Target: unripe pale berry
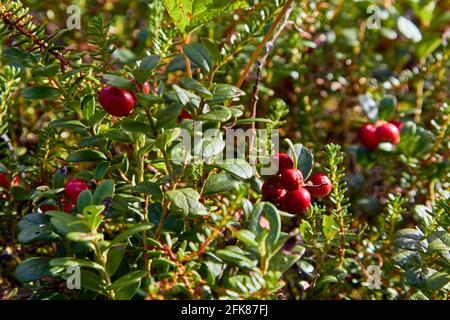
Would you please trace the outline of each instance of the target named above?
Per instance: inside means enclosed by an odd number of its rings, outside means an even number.
[[[359,130],[357,135],[359,140],[368,150],[372,150],[376,149],[378,145],[378,141],[375,134],[377,129],[374,124],[364,124]]]
[[[331,192],[332,186],[331,180],[330,180],[328,176],[323,173],[316,173],[311,176],[309,180],[313,185],[313,186],[308,187],[308,191],[309,191],[311,195],[317,198],[322,198],[326,196]]]
[[[135,98],[133,94],[129,91],[119,88],[110,86],[106,86],[100,91],[99,95],[99,99],[100,103],[106,112],[114,116],[119,117],[126,116],[130,114],[133,110],[135,102]]]
[[[74,203],[76,203],[78,197],[80,193],[84,190],[88,189],[88,186],[84,180],[80,179],[71,179],[65,186],[64,194],[68,201]]]
[[[400,132],[398,128],[394,124],[390,123],[384,123],[377,128],[375,133],[376,137],[378,143],[385,142],[389,142],[392,144],[398,144],[400,140]]]
[[[149,94],[151,89],[150,86],[149,81],[148,83],[147,81],[143,83],[142,88],[142,92],[145,94]]]
[[[309,191],[304,188],[300,187],[299,189],[293,191],[289,191],[281,200],[281,205],[283,210],[289,213],[294,214],[302,214],[306,212],[309,206],[311,201],[311,197]]]
[[[300,170],[296,169],[288,169],[281,172],[281,182],[282,186],[288,190],[295,190],[303,184],[303,176]]]
[[[274,204],[279,203],[282,197],[286,194],[286,190],[281,186],[281,182],[278,176],[272,176],[265,181],[262,186],[261,191],[264,198]]]
[[[293,161],[291,157],[288,154],[284,153],[278,153],[274,155],[271,158],[272,163],[278,168],[278,173],[280,173],[284,171],[285,170],[294,168],[293,167]]]

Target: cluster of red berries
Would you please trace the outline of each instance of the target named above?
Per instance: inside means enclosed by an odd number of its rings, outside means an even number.
[[[311,202],[311,195],[317,198],[321,198],[327,196],[331,191],[332,185],[330,180],[324,173],[315,173],[309,178],[310,184],[304,184],[303,176],[300,170],[294,168],[293,159],[286,153],[279,153],[272,156],[271,161],[276,165],[278,169],[277,173],[266,180],[262,186],[262,194],[265,199],[276,205],[281,205],[281,209],[292,214],[300,214],[306,212]]]
[[[79,195],[82,191],[88,189],[88,185],[84,180],[80,179],[71,179],[65,184],[64,189],[64,196],[61,200],[62,207],[65,212],[70,212],[74,208]],[[58,210],[57,206],[45,204],[40,207],[40,208],[44,213],[51,210]]]
[[[99,101],[104,110],[109,114],[117,117],[121,117],[129,115],[133,111],[136,100],[136,96],[134,92],[116,87],[110,86],[106,86],[100,90],[99,95]],[[145,94],[149,94],[151,89],[149,84],[150,83],[146,82],[142,85],[137,85],[138,90],[143,92]],[[187,109],[183,109],[178,119],[192,119],[192,116],[185,110]]]
[[[358,134],[358,138],[363,145],[369,150],[374,150],[378,147],[379,143],[386,142],[393,144],[398,144],[400,141],[400,130],[403,125],[403,123],[399,121],[391,121],[387,122],[383,121],[374,124],[370,123],[364,125],[359,129]]]

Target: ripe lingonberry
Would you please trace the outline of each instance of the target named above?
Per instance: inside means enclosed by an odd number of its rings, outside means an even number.
[[[375,125],[371,124],[366,124],[360,128],[358,132],[358,138],[360,141],[368,150],[372,150],[376,149],[378,145],[378,141],[375,134],[377,129],[376,129]]]
[[[282,187],[281,182],[278,176],[272,176],[266,180],[262,186],[261,191],[264,198],[274,204],[279,203],[282,197],[286,194],[286,190]]]
[[[296,169],[288,169],[281,172],[281,180],[282,186],[286,188],[288,190],[294,190],[298,189],[298,187],[302,185],[303,181],[303,176],[300,170]]]
[[[44,204],[40,206],[41,211],[44,213],[48,211],[57,210],[59,209],[56,206],[47,204]]]
[[[280,173],[284,171],[285,170],[294,168],[293,167],[293,161],[291,157],[288,154],[284,153],[278,153],[274,155],[271,158],[272,163],[278,168],[278,173]]]
[[[65,186],[64,194],[67,199],[68,200],[73,203],[76,203],[77,199],[79,195],[83,190],[88,189],[88,186],[84,180],[80,179],[71,179]]]
[[[378,143],[385,142],[389,142],[393,144],[395,144],[399,143],[400,139],[400,132],[398,128],[394,124],[390,123],[384,123],[377,128],[376,131],[375,135]]]
[[[403,126],[403,122],[394,120],[388,122],[392,124],[394,124],[400,131]]]
[[[61,204],[62,202],[64,212],[65,212],[69,213],[68,212],[72,211],[73,208],[75,208],[75,204],[74,203],[67,199],[63,198],[61,201]]]
[[[106,86],[100,91],[99,95],[99,99],[100,103],[106,112],[114,116],[120,117],[129,115],[132,111],[134,107],[135,102],[135,98],[133,94],[129,91],[115,87],[110,86]]]
[[[190,113],[185,109],[183,108],[180,115],[179,114],[179,118],[180,120],[185,119],[192,119],[192,117]]]
[[[321,198],[326,196],[331,192],[332,186],[331,180],[330,180],[328,176],[323,173],[315,173],[310,177],[309,181],[311,181],[313,185],[313,186],[308,187],[308,191],[309,191],[311,195],[317,198]]]
[[[294,214],[298,214],[305,213],[310,205],[311,199],[310,193],[304,188],[300,187],[299,189],[293,191],[289,191],[281,200],[281,205],[283,210],[289,213]]]
[[[1,186],[7,190],[9,190],[11,186],[10,183],[8,176],[4,175],[6,174],[0,173],[0,186]]]

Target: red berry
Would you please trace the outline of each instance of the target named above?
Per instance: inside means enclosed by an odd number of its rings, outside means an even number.
[[[286,194],[286,190],[281,186],[281,182],[279,178],[276,176],[272,176],[266,180],[262,186],[261,191],[264,198],[269,201],[273,203],[279,203],[282,197]]]
[[[272,163],[278,168],[278,172],[282,172],[285,170],[294,168],[293,167],[293,161],[291,157],[288,154],[284,153],[278,153],[274,155],[271,158]]]
[[[394,124],[390,123],[385,123],[381,125],[376,129],[376,138],[378,142],[378,143],[385,142],[389,142],[393,144],[395,144],[399,143],[400,139],[400,132],[399,130]]]
[[[44,204],[40,206],[41,211],[44,213],[48,211],[57,210],[59,209],[57,207],[53,205]]]
[[[373,124],[366,124],[360,128],[358,132],[358,138],[363,145],[369,150],[373,150],[377,148],[378,144],[378,141],[375,134],[377,129],[376,128]]]
[[[77,199],[79,195],[83,190],[88,189],[88,186],[84,180],[80,179],[71,179],[65,186],[64,194],[67,199],[68,200],[73,203],[76,203]]]
[[[75,207],[74,203],[69,200],[63,198],[61,202],[62,203],[64,212],[65,212],[69,213],[68,212],[72,211],[73,207],[74,209]]]
[[[6,189],[7,190],[9,190],[11,186],[8,176],[2,173],[0,173],[0,186]]]
[[[391,120],[393,121],[389,121],[389,123],[393,124],[399,129],[397,130],[401,130],[401,129],[403,126],[403,122],[399,121]]]
[[[288,190],[294,190],[298,189],[298,187],[302,185],[303,181],[303,176],[300,170],[296,169],[286,169],[288,170],[284,170],[281,174],[281,180],[282,186],[286,188]]]
[[[179,114],[179,118],[180,120],[185,119],[192,119],[192,117],[190,113],[185,109],[183,108],[180,115]]]
[[[135,102],[135,98],[133,94],[129,91],[125,90],[115,87],[110,86],[106,86],[100,91],[99,95],[99,99],[100,103],[106,112],[114,116],[121,117],[126,116],[131,113],[134,107]]]
[[[310,177],[309,181],[311,181],[313,185],[313,186],[308,187],[308,191],[309,191],[311,195],[317,198],[321,198],[326,196],[331,192],[332,186],[331,180],[330,180],[328,176],[323,173],[315,173]]]
[[[147,81],[143,83],[142,88],[142,92],[145,94],[149,94],[151,89],[150,86],[150,85]]]
[[[281,205],[283,210],[289,213],[294,214],[298,214],[305,213],[310,205],[311,199],[310,193],[304,188],[300,187],[299,189],[293,191],[289,191],[281,200]]]
[[[20,177],[21,176],[17,175],[12,179],[12,186],[18,186],[20,183]]]

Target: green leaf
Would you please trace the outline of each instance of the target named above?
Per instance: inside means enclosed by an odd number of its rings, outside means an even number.
[[[84,224],[82,219],[64,212],[50,211],[45,214],[52,216],[51,220],[51,224],[55,227],[58,232],[65,234],[72,232],[89,232],[88,226]]]
[[[127,274],[123,276],[114,282],[110,287],[111,289],[115,290],[119,288],[126,287],[138,282],[148,274],[146,272],[142,270],[137,270],[139,271],[134,271]]]
[[[136,192],[141,193],[148,194],[152,195],[152,200],[155,201],[161,201],[163,197],[163,194],[161,189],[158,184],[148,181],[143,181],[135,186],[133,191]]]
[[[206,113],[199,116],[200,121],[201,120],[213,122],[225,122],[232,118],[232,114],[228,107],[220,106],[215,106],[211,108],[212,110]]]
[[[45,86],[37,86],[35,87],[31,87],[27,88],[22,91],[22,96],[27,99],[54,99],[60,96],[60,94],[61,94],[59,90],[53,87]]]
[[[166,192],[166,195],[171,205],[171,210],[176,213],[180,213],[187,217],[192,216],[206,215],[207,212],[204,206],[199,202],[200,196],[197,191],[191,188],[185,188],[183,189],[171,190]]]
[[[86,95],[83,99],[81,105],[81,114],[83,119],[88,120],[94,115],[95,111],[95,99],[93,95]]]
[[[425,252],[427,247],[428,247],[428,243],[424,240],[425,236],[420,230],[410,228],[406,228],[398,231],[394,236],[394,240],[393,241],[394,245],[403,249],[411,250],[415,251],[417,250]]]
[[[212,90],[213,98],[209,100],[209,102],[214,103],[222,102],[225,101],[230,100],[234,100],[239,97],[245,95],[245,92],[238,88],[232,85],[226,84],[214,84]]]
[[[49,262],[51,258],[41,257],[34,257],[26,260],[20,263],[14,271],[14,275],[17,280],[23,283],[38,280],[46,276],[50,276],[51,275]]]
[[[93,195],[93,199],[92,204],[97,205],[102,204],[103,200],[104,200],[109,197],[112,198],[114,194],[115,188],[115,183],[114,181],[110,179],[105,179],[107,180],[104,180],[97,186],[95,191]]]
[[[84,124],[77,120],[71,120],[60,119],[52,121],[48,124],[49,129],[50,128],[69,129],[69,130],[80,129],[84,129],[88,128]]]
[[[236,159],[227,159],[222,162],[213,164],[213,166],[214,166],[230,173],[244,180],[249,179],[253,176],[253,169],[249,163],[243,159],[238,158]]]
[[[437,272],[430,276],[426,281],[426,287],[432,291],[436,291],[447,285],[450,281],[450,274],[449,274],[445,272]]]
[[[97,162],[103,160],[108,160],[108,159],[105,154],[97,150],[85,149],[83,150],[79,150],[72,152],[66,161],[71,162]]]
[[[215,253],[218,257],[226,262],[234,264],[241,268],[246,268],[250,269],[254,267],[256,264],[256,262],[251,260],[244,255],[230,250],[224,249],[220,249],[215,252]]]
[[[378,110],[378,118],[384,120],[391,120],[395,115],[397,104],[397,100],[395,96],[390,95],[386,95],[380,102],[380,104]]]
[[[283,273],[285,272],[300,259],[302,255],[293,253],[294,254],[286,254],[282,252],[278,252],[270,259],[269,270],[274,271],[282,272]]]
[[[420,31],[415,24],[406,18],[402,16],[400,16],[397,21],[397,26],[399,30],[407,39],[411,40],[416,43],[421,41],[422,39],[422,35]]]
[[[31,71],[34,76],[49,77],[53,77],[57,74],[60,69],[60,65],[58,63],[54,63],[46,66],[38,66],[34,67]]]
[[[189,43],[191,44],[184,45],[183,48],[183,52],[188,56],[191,61],[203,68],[206,72],[210,72],[213,63],[210,55],[208,51],[205,46],[200,43]]]
[[[45,225],[39,224],[35,224],[37,225],[30,226],[20,231],[17,237],[18,242],[23,244],[27,244],[35,241],[39,241],[55,239],[58,237],[52,230],[50,226],[43,224]]]
[[[234,233],[237,239],[246,244],[254,247],[258,247],[259,244],[255,241],[256,237],[256,235],[252,232],[250,230],[244,229],[242,229]]]
[[[183,106],[179,103],[173,103],[169,105],[169,106],[158,113],[157,121],[155,126],[158,129],[166,127],[170,124],[175,122],[177,118],[181,113]]]
[[[153,134],[152,129],[150,125],[144,122],[135,120],[126,119],[121,121],[120,126],[123,130],[131,132],[140,133],[144,133],[150,136],[154,135]]]
[[[221,138],[213,136],[209,136],[204,138],[197,142],[196,143],[194,147],[194,151],[195,155],[200,156],[204,160],[212,158],[218,155],[224,150],[225,146],[225,141]]]
[[[201,95],[206,98],[212,98],[213,96],[212,94],[206,87],[196,80],[192,78],[187,77],[183,77],[181,80],[181,86],[186,89],[191,90]]]
[[[274,123],[272,120],[264,118],[248,118],[244,119],[240,119],[236,121],[236,125],[241,125],[254,123],[258,122],[263,123],[272,124]],[[232,108],[229,110],[232,111]],[[236,117],[236,115],[233,116]]]
[[[209,175],[205,182],[203,190],[203,194],[207,195],[236,190],[239,186],[240,182],[231,175],[226,173],[220,173],[214,174]]]
[[[102,76],[106,81],[108,85],[128,90],[137,91],[135,86],[132,81],[126,79],[115,75],[110,74],[106,74]]]
[[[324,214],[323,219],[322,227],[324,235],[326,238],[328,240],[332,239],[339,231],[339,226],[335,220],[333,215],[325,215]]]
[[[231,1],[223,0],[162,0],[172,20],[179,30],[185,36],[199,26],[217,17],[222,16],[228,12],[240,8],[244,8],[248,6],[246,2],[242,0]]]
[[[107,259],[106,270],[109,275],[109,276],[113,276],[119,267],[123,257],[126,249],[126,245],[117,245],[119,246],[114,246],[110,248],[107,255]]]
[[[136,225],[130,228],[116,236],[111,242],[110,245],[112,246],[115,244],[120,243],[126,240],[132,236],[133,235],[138,233],[142,233],[143,231],[151,229],[154,225],[151,223],[141,223],[143,224]]]
[[[417,56],[421,58],[425,58],[429,56],[431,54],[441,45],[442,41],[443,40],[439,37],[429,37],[431,38],[427,38],[420,42],[421,43],[416,46],[416,52]]]
[[[131,300],[138,290],[140,286],[141,282],[140,281],[135,283],[134,283],[129,286],[119,288],[116,290],[115,291],[115,299],[118,300]]]
[[[120,129],[111,128],[106,131],[103,134],[104,137],[109,139],[115,141],[123,142],[128,144],[132,144],[133,141],[131,136],[126,132],[125,131]]]
[[[294,144],[293,146],[293,150],[289,149],[288,154],[292,157],[293,157],[298,169],[302,172],[303,178],[306,181],[310,175],[312,171],[314,162],[314,160],[312,152],[306,148],[301,144]]]
[[[91,242],[97,240],[102,240],[103,238],[103,234],[99,233],[90,233],[74,232],[70,232],[72,233],[68,233],[66,236],[69,241],[78,242]]]
[[[423,264],[420,254],[419,254],[415,251],[406,250],[402,250],[396,254],[392,257],[393,261],[403,269],[407,269],[415,267],[421,267]]]
[[[249,230],[256,234],[258,242],[263,238],[266,231],[260,226],[260,219],[262,215],[268,220],[269,224],[269,234],[266,239],[266,249],[270,252],[275,248],[281,234],[281,219],[277,209],[273,204],[266,202],[262,202],[255,206],[253,211],[251,215],[251,218],[249,226]]]
[[[197,26],[212,20],[217,17],[222,16],[227,13],[234,10],[248,7],[247,1],[239,0],[232,1],[226,0],[193,0],[193,16],[189,24]]]
[[[78,212],[82,212],[85,207],[88,206],[92,204],[92,194],[90,190],[84,190],[79,194],[76,205],[77,209]]]
[[[174,129],[169,129],[164,131],[155,141],[155,146],[160,149],[163,150],[169,145],[180,135],[181,131],[179,128],[172,128]]]
[[[80,283],[81,287],[88,289],[99,294],[105,294],[106,292],[106,284],[104,280],[97,274],[96,273],[89,270],[85,270],[81,269],[80,272]],[[62,274],[62,276],[63,280],[67,280],[70,275],[66,273]]]
[[[56,258],[51,260],[50,262],[50,266],[63,266],[61,267],[76,266],[90,268],[96,269],[99,270],[104,271],[103,267],[97,263],[93,262],[89,260],[72,258],[70,257],[66,257],[62,258]]]

